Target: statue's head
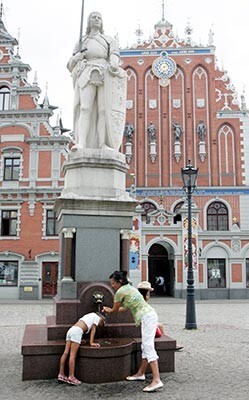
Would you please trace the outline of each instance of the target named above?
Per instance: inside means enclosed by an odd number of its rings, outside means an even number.
[[[87,22],[86,34],[87,36],[90,32],[94,22],[97,17],[99,18],[101,22],[99,30],[101,34],[102,32],[103,34],[103,25],[102,16],[99,12],[95,11],[94,11],[89,14]]]

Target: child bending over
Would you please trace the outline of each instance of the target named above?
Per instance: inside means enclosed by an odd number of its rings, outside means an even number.
[[[60,367],[58,377],[58,382],[65,382],[72,385],[78,385],[82,383],[74,376],[75,372],[75,362],[77,353],[80,346],[83,334],[86,334],[90,332],[90,345],[94,347],[100,347],[99,343],[94,342],[95,335],[97,326],[104,326],[105,317],[98,313],[91,312],[91,313],[86,314],[78,320],[76,324],[71,327],[67,332],[66,337],[66,343],[65,348],[60,360]],[[65,375],[65,364],[67,359],[69,355],[69,374],[67,378]]]

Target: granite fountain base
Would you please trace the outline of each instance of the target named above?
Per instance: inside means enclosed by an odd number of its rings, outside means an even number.
[[[77,300],[62,300],[55,297],[55,315],[47,317],[46,323],[41,325],[26,325],[22,344],[23,366],[22,380],[51,379],[56,378],[58,374],[59,362],[65,346],[65,336],[68,329],[79,318],[87,312],[97,311],[96,306],[92,301],[92,296],[97,290],[104,294],[104,305],[112,305],[113,293],[106,283],[99,283],[86,283],[79,285],[79,296]],[[83,383],[97,383],[112,382],[124,380],[127,376],[135,373],[141,361],[141,343],[140,328],[135,326],[129,311],[127,311],[111,317],[103,328],[97,328],[96,339],[100,344],[100,348],[94,348],[89,345],[89,336],[84,336],[85,341],[81,345],[77,355],[75,374]],[[159,357],[159,366],[160,372],[175,372],[175,362],[176,340],[164,335],[154,340]]]

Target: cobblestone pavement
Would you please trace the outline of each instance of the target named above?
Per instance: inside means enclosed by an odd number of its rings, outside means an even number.
[[[53,314],[53,305],[51,301],[37,301],[32,303],[28,301],[0,301],[1,318],[0,323],[0,335],[1,347],[0,360],[1,364],[0,373],[0,400],[7,400],[42,400],[114,399],[131,400],[135,399],[200,400],[248,400],[249,394],[249,300],[238,301],[232,300],[200,301],[196,302],[197,330],[185,330],[185,301],[175,299],[155,298],[150,301],[158,313],[160,322],[165,326],[166,332],[185,348],[181,351],[176,353],[176,373],[162,373],[161,377],[165,387],[158,392],[147,394],[143,393],[144,382],[122,382],[92,385],[83,383],[80,387],[73,387],[58,384],[56,380],[22,381],[22,365],[21,346],[24,329],[26,324],[45,323],[45,316]]]

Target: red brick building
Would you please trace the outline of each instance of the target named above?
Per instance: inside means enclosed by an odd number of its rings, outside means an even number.
[[[134,220],[134,229],[130,234],[130,277],[135,284],[142,279],[149,279],[158,294],[180,297],[185,296],[186,280],[186,270],[187,208],[182,187],[181,170],[189,161],[199,169],[192,213],[193,241],[193,259],[196,294],[198,298],[249,298],[249,213],[249,120],[244,98],[239,102],[235,90],[226,73],[217,67],[212,32],[207,46],[196,45],[192,40],[190,27],[186,27],[186,39],[180,39],[174,34],[172,26],[164,17],[156,26],[154,36],[145,41],[141,41],[138,29],[138,42],[132,47],[121,51],[122,67],[126,69],[128,77],[127,108],[127,121],[122,148],[130,168],[127,178],[127,190],[140,201],[140,212]],[[26,79],[31,67],[23,62],[18,53],[17,41],[8,33],[0,19],[0,298],[40,298],[54,295],[56,291],[59,243],[53,205],[63,186],[61,168],[66,156],[70,138],[63,135],[63,130],[59,122],[53,128],[49,122],[54,110],[46,95],[42,105],[38,101],[40,91],[36,78],[32,84]],[[161,275],[165,283],[158,288],[155,281]]]
[[[60,193],[63,186],[63,178],[61,174],[61,167],[66,155],[69,138],[64,136],[59,121],[56,127],[52,127],[49,121],[55,107],[51,106],[46,95],[42,104],[38,102],[40,91],[35,76],[33,84],[28,82],[27,77],[31,67],[22,61],[18,53],[17,41],[7,32],[3,23],[0,18],[0,298],[28,298],[35,299],[56,294],[58,267],[58,253],[59,245],[56,221],[53,209],[54,201]]]
[[[130,167],[130,173],[127,177],[127,186],[142,204],[142,216],[138,218],[132,235],[130,267],[130,275],[135,284],[141,279],[149,279],[156,288],[156,277],[162,276],[165,280],[161,293],[179,297],[183,296],[186,283],[187,210],[182,186],[181,169],[190,161],[198,170],[197,190],[194,194],[193,222],[193,259],[195,270],[195,284],[197,296],[201,298],[224,297],[249,297],[249,222],[247,210],[249,205],[248,170],[248,148],[249,120],[243,95],[240,106],[235,89],[226,72],[219,69],[217,65],[212,32],[209,33],[209,42],[207,46],[198,45],[191,40],[191,27],[187,25],[185,39],[179,39],[173,32],[172,26],[164,17],[155,27],[154,37],[142,42],[139,29],[137,43],[131,48],[121,50],[122,66],[128,73],[127,120],[123,149]]]

